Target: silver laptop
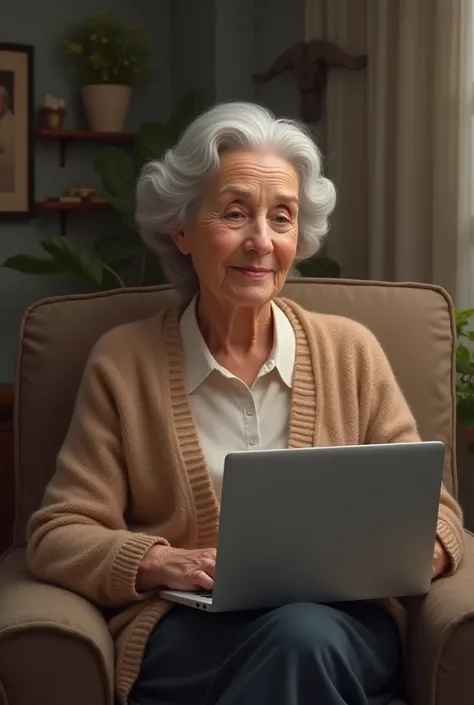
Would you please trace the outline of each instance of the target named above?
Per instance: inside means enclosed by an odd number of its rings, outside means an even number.
[[[225,460],[214,588],[211,594],[164,590],[160,595],[165,599],[199,609],[217,612],[270,608],[293,602],[332,602],[408,596],[427,593],[431,585],[432,563],[443,469],[444,445],[440,442],[413,443],[241,452],[230,453]]]

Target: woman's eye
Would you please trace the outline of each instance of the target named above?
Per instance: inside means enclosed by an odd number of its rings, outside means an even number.
[[[244,217],[244,215],[242,212],[238,211],[231,211],[227,213],[225,217],[229,219],[236,220]]]
[[[290,222],[290,218],[287,216],[283,214],[280,214],[276,216],[276,220],[278,223],[279,224],[286,224]]]

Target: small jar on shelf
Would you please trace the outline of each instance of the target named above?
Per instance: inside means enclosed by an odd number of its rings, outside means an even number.
[[[62,129],[67,111],[65,101],[62,99],[56,98],[49,94],[47,94],[39,110],[41,118],[42,128],[52,130]]]

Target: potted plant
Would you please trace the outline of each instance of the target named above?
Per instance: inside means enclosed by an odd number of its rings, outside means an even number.
[[[457,420],[460,426],[467,429],[469,444],[468,449],[470,453],[474,453],[474,330],[469,327],[474,316],[474,309],[461,310],[455,309],[455,318],[457,342],[456,355],[456,368],[457,376],[456,387],[457,409]]]
[[[121,132],[123,128],[127,113],[131,95],[131,88],[146,79],[151,73],[149,62],[150,53],[143,30],[109,18],[104,11],[92,15],[69,29],[62,40],[62,45],[72,63],[73,72],[82,88],[82,95],[85,113],[90,129],[94,131]]]

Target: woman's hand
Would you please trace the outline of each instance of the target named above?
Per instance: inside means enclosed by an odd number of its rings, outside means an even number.
[[[450,561],[449,557],[442,544],[438,539],[436,539],[434,551],[432,571],[432,575],[433,579],[441,575],[447,571],[449,567]]]
[[[144,557],[138,571],[136,581],[136,590],[141,592],[157,588],[192,591],[203,589],[212,589],[214,584],[214,575],[216,559],[216,548],[190,550],[156,545],[151,547]]]

